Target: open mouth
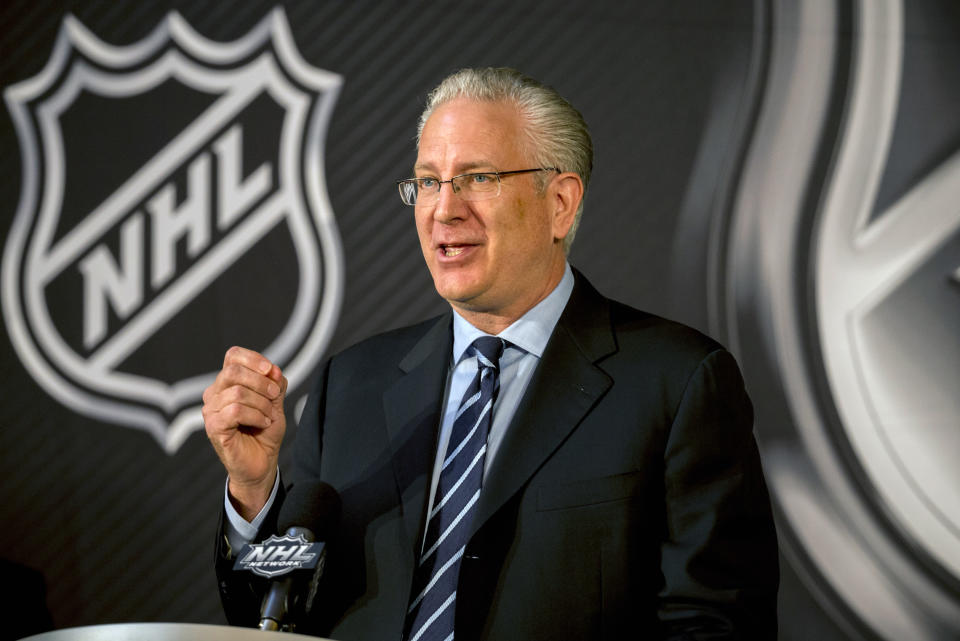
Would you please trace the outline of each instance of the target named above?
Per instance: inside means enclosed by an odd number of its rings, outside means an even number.
[[[441,245],[440,248],[445,257],[455,257],[460,255],[466,250],[467,246],[463,245],[454,245]]]

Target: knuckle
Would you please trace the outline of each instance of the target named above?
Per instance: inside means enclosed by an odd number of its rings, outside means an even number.
[[[223,415],[233,423],[239,423],[243,413],[243,409],[241,405],[233,403],[224,407],[222,411]]]
[[[226,379],[231,381],[238,380],[242,375],[243,370],[242,366],[236,363],[230,363],[225,365],[223,369],[223,373]]]
[[[208,438],[216,444],[222,436],[224,429],[220,416],[212,412],[204,412],[204,428]]]
[[[244,399],[244,395],[243,388],[238,385],[235,385],[224,391],[225,400],[229,403],[241,403]]]

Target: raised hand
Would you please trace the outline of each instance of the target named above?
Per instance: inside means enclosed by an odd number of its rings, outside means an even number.
[[[203,415],[206,433],[229,475],[229,492],[231,500],[240,515],[249,521],[253,519],[267,501],[274,484],[280,447],[286,427],[283,403],[288,384],[279,367],[257,352],[239,347],[232,347],[226,352],[222,369],[213,383],[203,394]]]

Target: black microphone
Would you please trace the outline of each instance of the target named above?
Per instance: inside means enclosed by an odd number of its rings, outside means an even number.
[[[292,485],[281,508],[278,520],[278,532],[285,532],[284,539],[293,543],[283,553],[290,568],[284,575],[273,579],[262,603],[259,628],[265,630],[291,629],[289,616],[312,604],[323,569],[326,553],[325,543],[333,532],[339,520],[341,505],[339,496],[334,488],[324,482],[310,481]],[[306,567],[316,567],[308,583],[303,576],[304,572],[293,572]]]

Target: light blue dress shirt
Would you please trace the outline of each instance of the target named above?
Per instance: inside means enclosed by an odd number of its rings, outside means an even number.
[[[574,287],[574,279],[571,267],[567,263],[563,278],[551,293],[498,335],[508,343],[500,362],[500,392],[494,405],[484,464],[485,476],[544,351],[551,335],[568,301]],[[472,325],[454,310],[453,321],[453,347],[430,492],[430,503],[432,507],[441,464],[450,438],[455,415],[463,395],[477,371],[476,356],[464,354],[475,339],[486,334]],[[226,535],[232,549],[236,550],[253,539],[275,499],[279,483],[279,472],[271,495],[266,504],[252,522],[248,522],[236,512],[225,490],[224,502],[227,518]]]
[[[567,264],[562,280],[550,294],[498,335],[508,343],[500,361],[500,390],[494,406],[484,462],[484,479],[494,458],[548,342],[573,289],[574,279],[571,268]],[[432,506],[441,467],[448,445],[456,413],[465,392],[477,372],[477,357],[465,353],[474,340],[487,334],[473,326],[454,310],[453,323],[453,350],[431,487],[430,502]]]

